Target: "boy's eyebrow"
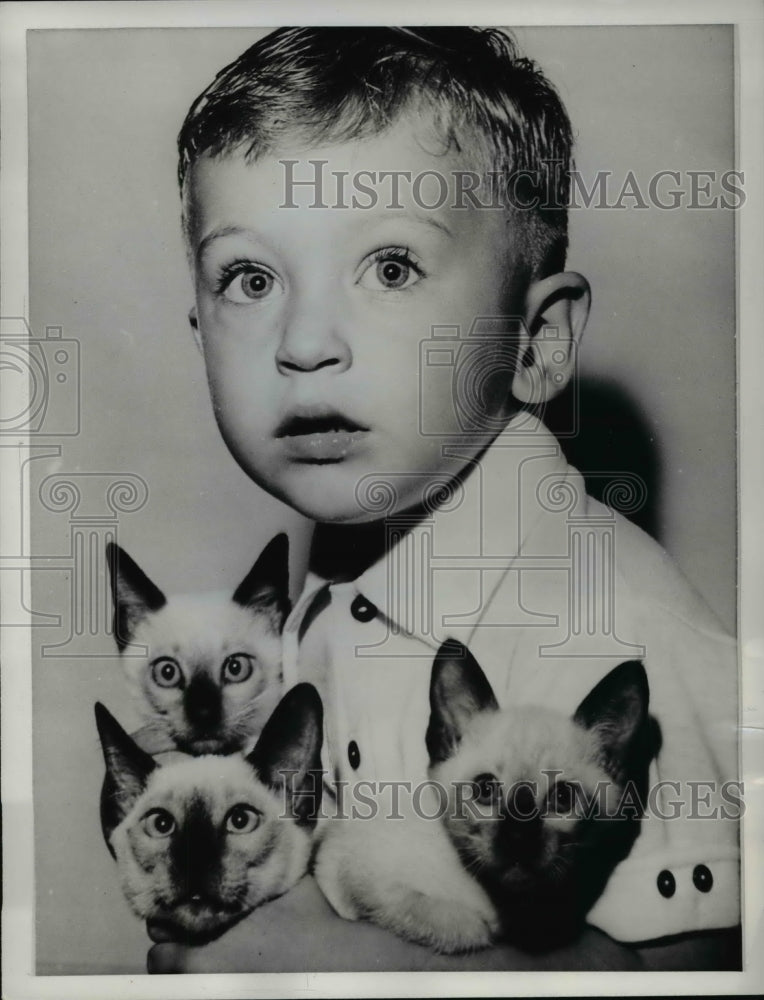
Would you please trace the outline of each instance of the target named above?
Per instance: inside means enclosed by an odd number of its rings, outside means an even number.
[[[229,225],[214,229],[201,240],[195,254],[196,260],[200,261],[207,247],[218,239],[230,236],[243,236],[251,238],[256,235],[252,230],[246,227],[235,225]],[[442,221],[431,215],[421,215],[417,213],[413,213],[407,217],[415,222],[436,228],[446,234],[450,238],[454,237],[451,229]],[[395,219],[394,215],[389,217]]]
[[[452,237],[453,233],[446,223],[440,220],[431,214],[426,216],[415,214],[412,217],[415,221],[427,225],[433,226],[444,232],[447,236]]]
[[[253,232],[245,227],[233,225],[229,225],[215,229],[202,238],[196,251],[195,258],[199,261],[207,247],[217,239],[232,235],[254,236]]]

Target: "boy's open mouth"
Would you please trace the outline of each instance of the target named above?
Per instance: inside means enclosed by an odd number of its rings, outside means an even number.
[[[359,447],[369,429],[338,412],[323,408],[294,413],[283,421],[276,430],[276,437],[283,440],[288,454],[291,458],[299,462],[309,464],[323,464],[340,462]]]

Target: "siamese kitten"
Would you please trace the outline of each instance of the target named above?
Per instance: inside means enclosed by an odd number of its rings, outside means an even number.
[[[226,753],[246,749],[269,717],[281,693],[281,630],[290,608],[288,593],[288,538],[282,532],[270,542],[232,596],[205,594],[166,597],[122,548],[111,542],[106,548],[114,607],[114,633],[126,676],[147,724],[136,734],[140,745],[151,754],[176,749],[189,754]],[[147,647],[145,656],[133,654],[127,644]]]
[[[286,892],[307,871],[311,847],[311,827],[320,808],[321,784],[322,703],[315,687],[302,683],[289,690],[265,726],[254,750],[246,758],[239,755],[186,758],[161,767],[137,745],[100,703],[96,703],[96,719],[107,768],[101,795],[101,823],[107,846],[117,862],[123,893],[137,915],[146,920],[149,934],[154,941],[174,940],[197,944],[213,939],[260,904]]]
[[[431,762],[430,779],[440,790],[440,803],[420,799],[420,810],[401,804],[404,820],[385,819],[384,808],[374,820],[330,820],[318,826],[315,873],[318,883],[337,912],[347,919],[368,919],[407,939],[447,953],[476,950],[504,937],[529,950],[552,948],[575,936],[617,862],[626,855],[638,831],[636,809],[622,811],[631,818],[615,818],[627,780],[645,783],[649,759],[646,674],[636,660],[616,667],[583,701],[572,717],[537,706],[500,710],[487,679],[471,654],[460,644],[450,640],[442,645],[433,664],[430,691],[431,714],[426,739]],[[595,804],[593,816],[585,817],[587,795]]]
[[[430,777],[448,790],[448,808],[443,815],[446,829],[466,869],[472,873],[495,905],[503,937],[528,950],[544,950],[574,939],[617,863],[627,855],[639,831],[649,763],[657,750],[657,725],[648,715],[649,692],[645,669],[640,661],[625,661],[604,677],[584,699],[570,719],[540,706],[500,710],[487,678],[467,649],[455,641],[444,642],[434,662],[430,693],[431,715],[426,740],[431,762]]]

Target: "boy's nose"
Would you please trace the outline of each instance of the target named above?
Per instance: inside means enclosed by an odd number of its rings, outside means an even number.
[[[304,307],[290,317],[285,326],[276,355],[276,362],[279,372],[286,375],[314,371],[331,367],[339,373],[347,369],[353,361],[349,344],[324,306],[317,302],[313,308]]]

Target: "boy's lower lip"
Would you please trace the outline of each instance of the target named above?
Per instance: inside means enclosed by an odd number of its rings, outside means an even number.
[[[368,433],[366,430],[333,429],[325,431],[319,431],[303,434],[291,435],[281,438],[282,444],[288,456],[296,461],[308,464],[318,464],[340,462],[354,453],[360,448]]]

